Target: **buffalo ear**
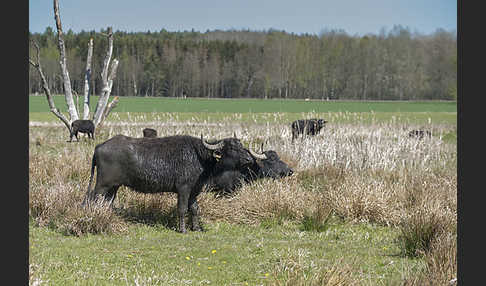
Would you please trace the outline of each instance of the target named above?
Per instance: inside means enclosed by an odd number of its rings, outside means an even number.
[[[222,158],[222,154],[219,150],[215,150],[212,155],[217,161]]]

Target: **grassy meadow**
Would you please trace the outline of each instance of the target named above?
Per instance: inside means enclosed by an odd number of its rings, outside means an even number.
[[[208,112],[212,113],[216,112],[235,113],[267,113],[284,112],[288,113],[309,112],[386,112],[457,112],[457,102],[449,101],[327,101],[309,100],[311,101],[288,99],[290,100],[280,99],[263,100],[261,99],[218,99],[196,98],[187,99],[155,97],[122,97],[119,102],[115,110],[117,112]],[[45,112],[49,110],[45,96],[29,96],[29,112]],[[54,96],[54,100],[56,107],[65,112],[67,108],[64,100],[64,96]],[[91,96],[90,109],[94,109],[98,100],[98,96]],[[81,96],[77,101],[82,109],[83,103],[83,99]]]
[[[447,285],[456,278],[457,199],[456,104],[448,102],[331,102],[232,100],[190,100],[141,98],[121,98],[119,105],[96,133],[94,142],[84,136],[79,143],[67,143],[69,135],[65,127],[46,109],[45,97],[30,97],[29,156],[29,281],[33,285],[360,285]],[[119,133],[140,138],[144,127],[156,128],[159,136],[182,134],[212,138],[230,137],[235,132],[244,145],[257,149],[263,141],[265,150],[274,150],[296,171],[293,176],[279,180],[263,179],[243,186],[233,197],[221,198],[206,190],[198,196],[204,232],[190,232],[185,235],[176,232],[176,195],[167,193],[147,195],[135,193],[124,187],[120,188],[112,210],[101,203],[87,210],[80,206],[88,184],[94,146]],[[298,118],[313,118],[323,117],[330,122],[319,135],[291,143],[290,122]],[[419,128],[432,131],[432,137],[420,140],[407,137],[408,131]],[[65,105],[62,100],[55,103],[61,110]]]

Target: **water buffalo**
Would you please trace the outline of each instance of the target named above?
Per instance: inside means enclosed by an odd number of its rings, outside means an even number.
[[[155,129],[149,128],[144,128],[143,131],[143,137],[154,138],[158,137],[157,136],[157,131]]]
[[[414,138],[423,139],[425,135],[426,136],[430,138],[431,136],[431,132],[427,130],[413,130],[409,132],[408,135],[410,138]]]
[[[199,208],[196,199],[206,181],[220,172],[242,168],[249,164],[253,163],[253,158],[237,138],[226,138],[209,144],[204,139],[185,135],[181,135],[153,138],[134,138],[121,135],[117,135],[96,146],[92,160],[91,173],[87,194],[83,204],[88,204],[99,196],[111,203],[115,198],[118,188],[122,185],[126,186],[137,192],[146,193],[172,192],[178,194],[177,204],[180,232],[186,233],[184,217],[188,208],[192,216],[192,230],[201,230],[199,223]],[[95,188],[90,192],[95,168],[97,166],[97,178]]]
[[[231,194],[238,188],[242,186],[242,182],[249,183],[261,178],[272,178],[276,179],[292,175],[293,171],[286,163],[282,161],[276,152],[272,150],[265,151],[259,154],[250,150],[249,151],[253,158],[253,162],[245,168],[236,170],[227,170],[217,173],[217,175],[210,178],[207,184],[210,190],[222,194]]]
[[[95,128],[94,123],[90,120],[76,120],[72,122],[71,127],[70,140],[67,142],[72,142],[73,135],[74,135],[79,143],[78,135],[78,132],[85,133],[87,133],[89,138],[94,139],[94,134]]]
[[[328,122],[323,119],[300,119],[302,120],[297,120],[292,122],[291,126],[292,134],[292,142],[300,135],[298,134],[309,135],[314,135],[319,134],[320,130],[326,125],[324,124]]]

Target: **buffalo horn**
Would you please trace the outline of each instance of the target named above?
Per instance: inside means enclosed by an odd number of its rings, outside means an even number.
[[[212,150],[217,150],[222,148],[224,144],[223,142],[220,142],[216,144],[212,144],[208,143],[203,139],[203,135],[201,133],[201,140],[203,144],[207,149]]]
[[[259,154],[255,152],[250,149],[249,150],[250,153],[254,158],[263,160],[267,159],[266,155],[264,154]]]

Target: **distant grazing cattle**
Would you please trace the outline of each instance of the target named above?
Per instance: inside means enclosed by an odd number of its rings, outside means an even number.
[[[143,130],[143,137],[154,138],[158,137],[157,136],[157,131],[154,129],[150,128],[146,128],[144,129]]]
[[[297,120],[293,122],[292,122],[291,126],[292,132],[292,143],[300,134],[305,135],[314,135],[319,134],[320,130],[326,125],[324,124],[328,122],[323,119],[305,119],[301,120]]]
[[[425,135],[426,136],[430,138],[431,136],[431,132],[427,130],[413,130],[409,132],[408,135],[410,138],[414,138],[423,139]]]
[[[197,197],[201,191],[204,184],[212,177],[226,171],[239,170],[254,162],[253,158],[237,138],[227,138],[211,143],[206,142],[203,138],[181,135],[153,138],[134,138],[121,135],[117,135],[96,146],[93,154],[90,179],[87,194],[83,204],[88,205],[94,200],[100,197],[111,203],[115,198],[118,188],[123,185],[141,193],[151,193],[170,192],[177,193],[177,206],[179,222],[179,231],[185,234],[186,230],[184,219],[186,212],[190,210],[192,217],[192,230],[199,231],[199,208],[197,202]],[[97,168],[95,189],[91,190],[95,167]]]
[[[72,122],[71,127],[70,140],[67,142],[72,142],[73,135],[77,140],[79,142],[78,136],[78,132],[84,133],[88,133],[88,138],[94,139],[94,134],[95,128],[94,123],[90,120],[76,120]]]
[[[249,183],[262,178],[272,178],[276,179],[292,175],[293,171],[286,163],[282,161],[276,152],[272,150],[265,151],[259,154],[250,150],[249,151],[253,158],[253,162],[242,170],[230,170],[219,172],[217,176],[211,177],[207,183],[210,190],[223,194],[231,194],[240,187],[241,187],[243,182]]]

